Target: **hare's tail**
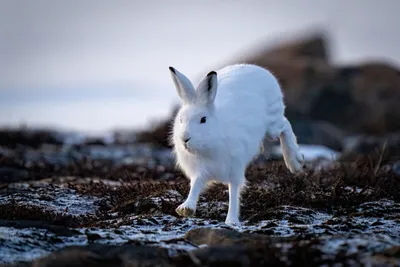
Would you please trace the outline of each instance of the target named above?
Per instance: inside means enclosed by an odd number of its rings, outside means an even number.
[[[294,133],[291,125],[289,121],[285,118],[284,126],[283,130],[280,135],[280,141],[282,149],[283,157],[286,165],[289,170],[293,173],[301,172],[303,170],[304,162],[304,156],[300,152],[298,146],[296,137]]]

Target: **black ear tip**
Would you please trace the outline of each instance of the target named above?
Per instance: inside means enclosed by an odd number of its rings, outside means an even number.
[[[171,72],[175,74],[175,69],[174,68],[170,66],[169,69]]]
[[[208,73],[207,76],[215,75],[218,74],[214,71],[212,71]]]

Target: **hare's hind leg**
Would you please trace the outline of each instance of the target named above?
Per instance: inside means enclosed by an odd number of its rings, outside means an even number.
[[[280,134],[280,141],[282,149],[284,159],[285,163],[288,168],[292,173],[301,172],[303,168],[304,164],[304,155],[301,154],[299,150],[296,137],[292,129],[290,122],[284,117],[283,120],[284,123],[282,132]]]
[[[190,183],[190,189],[189,194],[185,202],[178,206],[175,211],[181,216],[186,217],[191,217],[195,215],[197,203],[200,195],[202,191],[204,188],[205,184],[204,180],[200,177],[195,177],[197,178],[192,179]]]

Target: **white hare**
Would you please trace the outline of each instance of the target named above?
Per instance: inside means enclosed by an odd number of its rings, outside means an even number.
[[[191,216],[195,213],[199,195],[208,182],[214,181],[228,184],[229,190],[229,206],[225,224],[239,224],[240,195],[246,181],[245,172],[248,165],[258,154],[265,135],[270,139],[280,140],[286,165],[293,174],[302,170],[304,157],[299,151],[296,139],[291,126],[284,114],[285,107],[280,86],[277,80],[269,71],[256,65],[238,64],[223,68],[217,72],[211,71],[200,81],[196,88],[186,76],[172,67],[169,67],[178,94],[182,101],[182,105],[175,118],[171,137],[177,159],[177,163],[186,176],[190,179],[190,191],[186,201],[177,208],[176,212],[182,216]]]

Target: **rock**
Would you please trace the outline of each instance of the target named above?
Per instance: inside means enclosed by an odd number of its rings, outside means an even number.
[[[168,260],[168,249],[131,245],[119,246],[115,246],[94,244],[84,247],[75,246],[69,247],[53,253],[46,257],[34,261],[32,266],[41,267],[48,267],[57,266],[64,267],[71,266],[71,267],[110,266],[116,267],[121,266],[154,266],[167,267],[172,266]]]
[[[351,89],[352,97],[358,109],[357,115],[354,119],[353,123],[355,123],[354,127],[359,129],[366,133],[379,134],[400,130],[400,110],[399,106],[400,100],[400,71],[394,67],[387,64],[376,62],[370,62],[357,67],[351,80],[352,90]]]
[[[191,267],[198,266],[307,266],[336,265],[357,266],[361,259],[367,265],[373,262],[375,266],[391,266],[388,262],[397,262],[398,248],[384,250],[385,245],[381,245],[374,254],[372,260],[367,256],[371,254],[363,252],[369,239],[366,235],[361,241],[355,238],[348,242],[332,237],[319,240],[313,239],[307,239],[300,241],[290,240],[279,242],[268,242],[269,238],[263,240],[255,234],[250,235],[254,240],[250,243],[238,243],[230,245],[216,245],[184,252],[176,250],[172,256],[169,249],[150,246],[144,246],[128,244],[117,246],[98,244],[93,244],[85,246],[72,246],[50,254],[25,266],[47,267],[56,266],[70,266],[79,267],[102,266],[106,267],[131,266],[139,267],[152,266],[166,267],[179,266]],[[341,251],[335,252],[329,251],[333,244],[329,244],[331,239],[344,247],[350,247],[353,253],[345,254]],[[23,266],[19,264],[9,266]]]
[[[197,266],[250,266],[287,266],[287,264],[282,262],[278,253],[277,254],[277,250],[267,246],[260,245],[251,247],[243,245],[237,245],[233,246],[225,246],[209,247],[200,249],[194,252],[194,257],[200,265]]]
[[[279,40],[268,46],[257,50],[258,51],[250,55],[247,59],[255,64],[260,64],[262,65],[265,61],[286,59],[287,60],[299,59],[303,58],[312,59],[328,62],[330,61],[329,57],[328,44],[327,36],[321,32],[310,33],[312,34],[299,35],[296,37],[284,40],[283,39]]]
[[[255,242],[262,242],[266,244],[279,242],[286,241],[290,241],[295,239],[295,237],[281,237],[271,236],[260,234],[255,234],[241,233],[231,229],[224,229],[202,228],[197,228],[189,231],[185,234],[184,239],[190,241],[190,243],[198,245],[198,246],[203,245],[213,246],[218,245],[225,245],[223,246],[238,244],[251,244]]]
[[[369,157],[370,160],[376,161],[380,160],[392,162],[400,159],[400,133],[393,133],[385,135],[380,136],[360,135],[352,136],[345,138],[343,143],[344,145],[343,153],[341,159],[349,161],[350,160],[354,160],[360,157]]]
[[[321,89],[334,82],[335,70],[329,63],[327,47],[327,41],[324,35],[313,35],[300,39],[281,43],[271,48],[263,50],[246,58],[245,60],[241,59],[240,62],[259,65],[268,69],[277,77],[281,85],[285,95],[286,112],[289,118],[294,119],[307,117],[312,107],[315,98],[321,93]],[[234,61],[230,63],[237,63],[240,61]]]
[[[309,114],[312,110],[317,98],[323,93],[324,88],[328,87],[334,81],[335,75],[335,69],[326,62],[318,59],[313,59],[297,58],[289,60],[284,59],[280,60],[276,59],[272,60],[268,59],[261,61],[249,61],[247,62],[262,66],[270,70],[278,79],[284,93],[284,99],[286,107],[286,114],[289,119],[310,118]]]
[[[329,58],[327,46],[327,41],[325,35],[320,33],[317,33],[306,36],[302,36],[301,40],[297,39],[285,42],[275,46],[271,49],[269,49],[264,52],[265,58],[289,59],[290,60],[296,58],[310,58],[317,59],[328,62]]]
[[[333,82],[321,89],[321,93],[313,101],[313,107],[310,111],[309,115],[312,119],[325,120],[335,124],[353,133],[378,134],[387,133],[400,130],[400,111],[398,104],[400,101],[400,74],[399,70],[389,65],[376,62],[371,62],[356,66],[337,67]]]
[[[234,240],[240,240],[243,235],[236,231],[227,229],[223,229],[201,228],[196,228],[198,229],[193,229],[189,231],[185,234],[184,238],[194,244],[199,246],[202,245],[225,245],[232,244]]]
[[[359,236],[350,241],[346,241],[340,238],[330,236],[319,239],[298,236],[290,238],[284,237],[278,237],[256,234],[247,234],[225,229],[216,229],[205,228],[201,229],[194,229],[187,233],[185,237],[196,244],[207,244],[207,247],[195,250],[189,254],[191,260],[198,266],[267,266],[320,266],[326,264],[330,265],[339,264],[351,265],[351,261],[357,262],[365,257],[362,252],[365,248],[365,242],[373,242],[375,239],[368,236]],[[340,244],[346,247],[351,247],[358,251],[354,254],[345,256],[340,251],[332,252],[328,252],[333,244]],[[385,256],[382,261],[374,260],[377,265],[384,263],[390,260],[395,261],[397,250],[392,248],[389,253],[385,251],[376,253]],[[367,264],[371,262],[366,260]],[[382,266],[391,266],[383,264]],[[381,240],[378,242],[385,242]]]

